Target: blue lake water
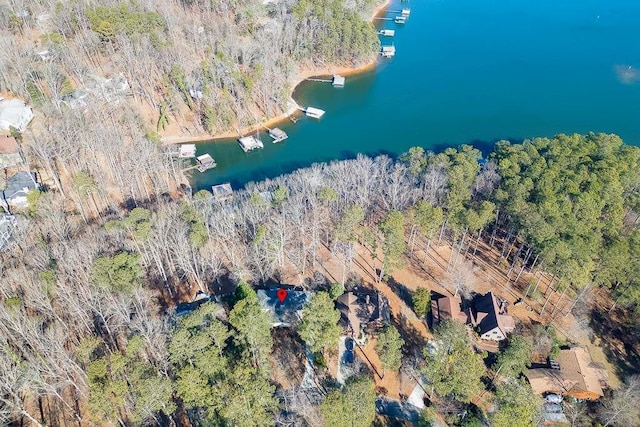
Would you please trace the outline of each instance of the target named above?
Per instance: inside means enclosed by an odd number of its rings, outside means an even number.
[[[279,125],[289,134],[289,140],[274,145],[264,133],[265,149],[245,154],[234,140],[198,144],[198,154],[211,153],[219,167],[204,174],[195,171],[192,179],[195,189],[207,188],[212,184],[230,182],[235,189],[248,182],[276,176],[316,162],[353,157],[358,153],[397,155],[417,145],[434,150],[469,143],[486,150],[498,139],[518,140],[538,136],[593,131],[619,134],[629,144],[640,145],[640,4],[638,0],[416,0],[404,3],[394,0],[388,10],[411,7],[411,14],[405,26],[386,21],[376,21],[377,27],[397,30],[394,38],[381,37],[383,44],[395,44],[397,51],[394,59],[381,59],[375,71],[348,77],[344,88],[338,89],[326,83],[305,82],[296,89],[294,97],[300,105],[317,107],[327,111],[321,120],[303,118],[297,122]]]

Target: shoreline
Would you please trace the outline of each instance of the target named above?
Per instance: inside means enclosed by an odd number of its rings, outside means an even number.
[[[299,85],[309,78],[328,76],[335,74],[339,74],[346,77],[352,75],[358,74],[375,69],[380,55],[376,54],[376,57],[369,62],[363,65],[354,67],[348,67],[332,66],[320,68],[310,68],[306,69],[302,65],[292,80],[292,87],[291,94],[289,98],[289,108],[284,112],[274,117],[267,118],[256,126],[259,128],[270,128],[287,120],[298,111],[300,107],[292,97]],[[163,145],[168,145],[209,141],[214,143],[223,139],[235,138],[250,133],[257,128],[254,126],[245,126],[245,127],[214,134],[196,135],[170,135],[162,136],[160,140]],[[389,6],[392,0],[385,0],[383,3],[375,8],[369,21],[373,22],[376,17]]]

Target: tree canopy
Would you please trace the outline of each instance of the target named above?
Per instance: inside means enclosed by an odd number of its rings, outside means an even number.
[[[376,397],[373,381],[367,377],[360,376],[350,379],[341,390],[332,390],[326,397],[324,401],[320,406],[320,410],[325,421],[326,425],[338,427],[370,427],[376,417],[375,403]]]
[[[313,352],[321,352],[327,347],[333,346],[337,345],[341,329],[338,325],[340,317],[340,312],[334,308],[334,302],[331,297],[327,292],[318,292],[312,297],[310,303],[302,310],[302,321],[299,327],[299,332],[300,336],[310,347]]]
[[[480,393],[484,388],[480,379],[485,373],[485,367],[481,355],[475,353],[472,347],[467,329],[461,323],[449,320],[444,320],[435,331],[436,337],[424,350],[426,365],[423,371],[428,383],[439,396],[451,396],[462,402],[470,402],[472,398]]]

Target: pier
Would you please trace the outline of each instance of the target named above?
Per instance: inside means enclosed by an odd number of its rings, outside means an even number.
[[[345,81],[345,77],[338,75],[333,75],[332,79],[312,78],[305,79],[308,81],[317,82],[327,83],[331,83],[335,87],[344,87]]]

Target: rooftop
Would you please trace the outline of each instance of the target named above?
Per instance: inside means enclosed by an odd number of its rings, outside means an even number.
[[[4,130],[8,131],[11,127],[15,128],[19,131],[23,131],[26,126],[31,120],[33,117],[32,109],[23,101],[18,99],[4,99],[0,98],[0,130]]]
[[[274,319],[273,326],[283,326],[287,327],[296,323],[299,319],[299,313],[310,300],[310,296],[307,292],[291,290],[287,290],[287,295],[282,304],[277,296],[278,288],[265,289],[267,290],[262,289],[257,291],[258,298],[263,309],[272,315]]]
[[[581,347],[576,347],[571,349],[561,350],[556,361],[560,369],[546,368],[529,369],[526,374],[534,392],[539,394],[551,392],[587,399],[596,399],[604,395],[602,386],[608,379],[608,374],[602,365],[592,361],[591,357],[587,350]]]
[[[21,195],[25,195],[29,190],[39,188],[32,173],[24,171],[15,174],[8,178],[6,187],[4,190],[4,196],[7,201],[13,198]]]
[[[432,314],[434,325],[438,324],[444,320],[449,319],[456,320],[466,325],[469,321],[469,317],[466,312],[461,309],[462,301],[460,296],[442,296],[441,298],[432,298]]]
[[[390,323],[390,310],[389,301],[377,291],[370,291],[362,289],[354,289],[354,291],[345,293],[337,298],[337,307],[341,313],[342,317],[347,321],[348,325],[356,336],[360,335],[362,325],[366,326],[369,325],[377,327]]]
[[[212,186],[212,192],[215,199],[221,201],[225,200],[229,198],[233,197],[233,190],[230,183],[225,183],[221,184]]]
[[[481,335],[498,327],[506,337],[507,333],[512,332],[515,326],[513,318],[506,314],[506,309],[502,303],[499,303],[497,298],[493,292],[488,292],[487,294],[476,297],[474,307],[474,313],[472,313],[472,321],[475,326],[479,327]]]

